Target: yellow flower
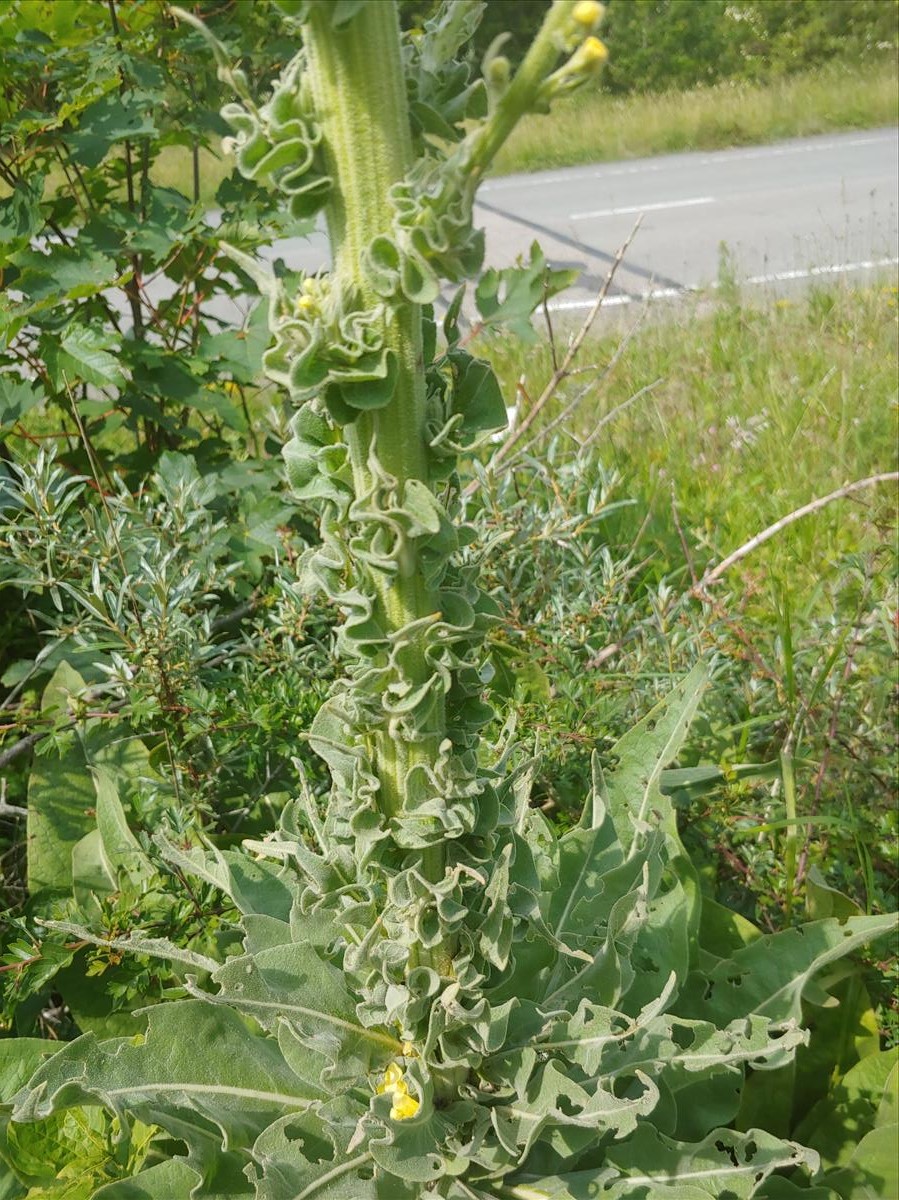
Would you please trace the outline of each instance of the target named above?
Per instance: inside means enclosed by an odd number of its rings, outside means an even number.
[[[384,1094],[388,1092],[392,1092],[403,1080],[403,1069],[398,1063],[392,1062],[385,1070],[383,1081],[376,1089],[377,1094]]]
[[[396,1095],[390,1113],[391,1120],[404,1120],[415,1116],[420,1106],[418,1101],[407,1094],[405,1095]]]
[[[596,0],[579,0],[573,11],[573,17],[575,22],[587,29],[592,29],[598,24],[604,14],[604,6]]]
[[[420,1106],[419,1101],[409,1094],[408,1087],[403,1076],[403,1069],[398,1063],[392,1062],[385,1070],[383,1080],[376,1088],[376,1094],[389,1094],[394,1098],[389,1116],[394,1120],[404,1120],[415,1116]]]

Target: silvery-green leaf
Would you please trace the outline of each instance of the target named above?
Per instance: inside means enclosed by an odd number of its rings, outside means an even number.
[[[386,1200],[390,1193],[379,1186],[372,1176],[372,1155],[365,1147],[349,1148],[353,1125],[347,1126],[326,1111],[285,1116],[274,1122],[260,1134],[252,1149],[256,1183],[255,1200],[361,1200]],[[396,1179],[390,1181],[398,1200],[411,1200],[411,1196]],[[360,1173],[367,1169],[370,1177],[364,1179]]]
[[[121,1117],[137,1116],[151,1124],[160,1124],[202,1154],[221,1153],[223,1140],[237,1146],[249,1144],[277,1116],[309,1107],[310,1089],[290,1070],[273,1040],[253,1034],[235,1012],[192,999],[163,1004],[147,1010],[147,1035],[101,1042],[91,1033],[63,1046],[56,1055],[38,1067],[26,1086],[14,1098],[14,1120],[35,1120],[72,1105],[103,1104]]]
[[[209,995],[190,985],[194,995],[203,995],[208,1003],[229,1006],[253,1018],[264,1028],[274,1031],[283,1025],[287,1026],[284,1053],[296,1054],[296,1066],[320,1094],[319,1073],[329,1081],[364,1079],[374,1063],[380,1066],[402,1051],[401,1043],[391,1034],[361,1025],[356,1014],[355,999],[342,972],[319,956],[310,945],[291,944],[229,959],[213,973],[213,981],[220,986],[219,994]]]
[[[609,884],[609,901],[613,900],[600,939],[592,939],[592,959],[586,964],[560,957],[542,992],[543,1003],[550,1007],[574,1006],[584,994],[603,1004],[615,1007],[633,982],[634,970],[630,962],[630,953],[634,942],[648,918],[648,899],[653,886],[651,867],[655,867],[658,875],[659,860],[649,862],[633,859],[611,873],[615,881]],[[614,886],[624,882],[627,890]],[[639,872],[631,870],[632,866],[640,867]]]
[[[469,1102],[455,1102],[438,1111],[434,1106],[432,1084],[418,1062],[407,1063],[405,1075],[410,1094],[419,1101],[420,1107],[414,1115],[402,1120],[390,1118],[392,1099],[389,1095],[379,1095],[371,1102],[371,1114],[364,1123],[368,1134],[368,1146],[375,1161],[387,1175],[412,1184],[433,1182],[446,1174],[458,1174],[465,1166],[465,1159],[460,1159],[454,1164],[444,1153],[444,1145],[456,1126],[464,1124],[474,1116],[474,1106]]]
[[[38,923],[98,946],[111,948],[134,954],[141,954],[174,962],[206,972],[214,971],[218,965],[215,960],[180,946],[167,939],[141,936],[140,931],[131,931],[128,936],[110,937],[98,934],[76,923],[64,921],[45,920],[38,918]]]
[[[774,1020],[801,1020],[802,997],[813,1003],[827,1003],[830,997],[815,983],[814,976],[829,964],[896,929],[897,917],[893,915],[821,920],[758,939],[707,971],[692,973],[676,1008],[682,1015],[724,1022],[755,1012]]]
[[[107,895],[116,890],[117,881],[109,872],[103,851],[99,829],[93,829],[73,845],[71,856],[73,891],[76,900],[83,911],[92,911],[96,909],[96,897]]]
[[[585,1200],[593,1194],[614,1200],[650,1200],[719,1200],[726,1195],[730,1200],[751,1200],[774,1170],[802,1165],[817,1167],[817,1156],[794,1143],[779,1140],[759,1130],[740,1135],[724,1129],[714,1131],[699,1144],[680,1144],[662,1136],[648,1124],[643,1124],[623,1143],[610,1143],[602,1169],[548,1178],[513,1182],[504,1190],[510,1200]]]
[[[656,1085],[638,1069],[633,1072],[634,1087],[620,1097],[602,1080],[592,1080],[580,1085],[551,1060],[531,1079],[526,1097],[513,1098],[509,1103],[501,1102],[490,1108],[491,1121],[500,1143],[513,1162],[523,1162],[536,1139],[549,1127],[568,1125],[600,1132],[613,1131],[618,1138],[635,1130],[639,1119],[652,1111],[660,1097]]]
[[[757,1196],[757,1200],[839,1200],[838,1193],[825,1184],[819,1183],[807,1186],[804,1177],[789,1179],[782,1176],[772,1175],[762,1184]]]
[[[295,878],[289,870],[252,858],[247,854],[234,851],[221,851],[215,847],[204,848],[196,846],[184,851],[161,833],[156,835],[155,840],[165,859],[189,874],[208,882],[226,894],[243,914],[260,914],[287,921],[297,893]]]
[[[182,1159],[166,1159],[130,1178],[111,1182],[94,1192],[92,1200],[159,1200],[163,1197],[193,1197],[201,1181],[200,1175]],[[198,1200],[217,1200],[208,1190],[204,1189],[199,1193]],[[219,1193],[220,1200],[232,1200],[223,1195]],[[239,1194],[231,1193],[235,1200]]]

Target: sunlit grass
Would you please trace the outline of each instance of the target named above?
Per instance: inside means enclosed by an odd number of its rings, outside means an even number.
[[[864,70],[836,65],[764,83],[731,82],[668,94],[612,98],[600,92],[583,92],[557,103],[550,114],[527,117],[511,136],[497,159],[494,173],[501,174],[682,151],[721,148],[849,129],[896,124],[899,99],[899,77],[894,61],[876,61]]]
[[[758,305],[736,292],[709,312],[689,304],[674,306],[644,323],[604,385],[588,395],[564,427],[572,440],[590,436],[598,420],[654,381],[661,382],[610,421],[599,442],[603,464],[622,473],[625,492],[639,497],[645,550],[686,566],[673,521],[673,503],[698,563],[720,559],[792,510],[853,480],[896,469],[898,440],[896,395],[897,293],[886,284],[858,289],[838,287]],[[812,599],[820,579],[839,570],[841,557],[882,544],[895,520],[895,487],[882,486],[830,506],[796,523],[734,568],[748,586],[765,588],[772,577],[788,579],[798,605]],[[538,395],[552,368],[548,349],[505,343],[478,348],[495,360],[509,396],[522,374],[530,396]],[[621,330],[601,336],[582,354],[582,362],[608,363],[621,337]]]

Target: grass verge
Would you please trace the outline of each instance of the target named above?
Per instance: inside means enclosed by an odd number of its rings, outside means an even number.
[[[664,94],[612,98],[598,91],[578,93],[557,103],[550,114],[528,116],[515,131],[496,160],[495,175],[685,151],[718,149],[836,131],[896,124],[899,83],[895,62],[873,62],[864,72],[838,64],[763,83],[735,81]]]
[[[895,398],[897,293],[892,285],[823,288],[757,308],[742,299],[737,285],[709,313],[687,303],[643,323],[603,387],[587,395],[564,427],[572,440],[590,436],[601,416],[627,405],[608,425],[598,445],[604,464],[622,474],[626,489],[645,497],[661,528],[670,527],[672,493],[703,554],[720,559],[774,521],[852,480],[897,468],[897,407]],[[892,512],[894,496],[888,488],[828,507],[787,529],[744,561],[740,569],[746,579],[788,573],[794,587],[812,591],[825,566],[858,549]],[[538,396],[552,369],[548,345],[538,349],[507,343],[483,349],[494,359],[509,395],[523,374],[528,395]],[[582,362],[609,363],[621,338],[620,331],[603,334],[581,353]],[[650,391],[630,405],[628,399],[657,380]]]
[[[598,736],[612,737],[648,708],[661,676],[680,676],[699,655],[715,656],[719,668],[684,763],[770,763],[768,782],[733,782],[703,801],[686,800],[683,823],[694,854],[706,855],[719,897],[773,928],[791,913],[806,871],[816,864],[863,906],[885,909],[896,906],[895,808],[896,487],[887,483],[835,502],[790,526],[735,564],[706,602],[692,594],[693,579],[781,517],[853,480],[897,469],[896,339],[897,289],[882,285],[859,289],[838,286],[756,308],[729,287],[711,312],[685,304],[637,329],[605,382],[587,389],[577,409],[520,464],[502,520],[519,496],[523,523],[549,487],[566,520],[541,520],[549,545],[530,588],[537,600],[527,607],[526,563],[506,587],[520,611],[518,634],[532,667],[544,670],[544,688],[521,704],[522,728],[543,730],[558,784],[546,785],[564,808],[568,777],[576,796]],[[522,377],[527,394],[536,397],[553,371],[550,349],[481,341],[477,349],[493,359],[509,397]],[[561,454],[575,455],[590,498],[568,499],[566,474],[551,476],[544,465]],[[621,331],[604,333],[585,346],[580,362],[605,370],[621,342]],[[568,380],[540,419],[545,428],[589,383],[587,372]],[[796,785],[795,813],[787,810],[779,760],[785,750]],[[572,529],[599,530],[600,541],[572,546],[567,577],[561,567]],[[899,1040],[899,1012],[887,1020]]]

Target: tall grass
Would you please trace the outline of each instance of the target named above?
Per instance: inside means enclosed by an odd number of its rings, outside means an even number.
[[[622,474],[625,492],[641,497],[649,514],[642,536],[645,549],[687,569],[672,518],[672,500],[697,560],[720,559],[777,519],[853,480],[896,468],[899,443],[896,396],[897,288],[883,285],[864,289],[840,287],[812,291],[802,297],[754,307],[733,290],[710,313],[688,303],[643,324],[604,385],[587,395],[565,426],[573,442],[591,436],[600,418],[658,379],[658,384],[607,424],[599,444],[604,465]],[[843,556],[884,544],[883,531],[895,522],[895,489],[884,487],[829,506],[787,529],[735,567],[748,588],[767,587],[772,577],[787,579],[797,608],[813,596],[822,576],[834,571]],[[537,395],[553,369],[548,350],[505,344],[482,347],[495,361],[510,395],[523,374],[528,395]],[[582,362],[608,363],[620,339],[619,331],[602,335],[582,354]]]
[[[833,503],[795,523],[736,563],[707,601],[693,592],[693,579],[773,522],[845,483],[897,468],[897,290],[894,286],[833,287],[766,304],[752,304],[730,283],[713,309],[690,303],[660,311],[633,334],[606,381],[591,388],[587,372],[570,379],[541,418],[544,428],[586,387],[580,406],[507,478],[503,525],[531,534],[531,592],[521,585],[529,570],[524,554],[507,590],[523,648],[545,674],[545,690],[520,701],[522,728],[543,730],[552,760],[546,791],[563,808],[572,801],[598,736],[619,731],[664,673],[676,677],[700,654],[714,654],[718,672],[684,763],[773,763],[771,780],[748,784],[734,778],[715,798],[685,802],[683,825],[694,853],[716,846],[706,866],[719,894],[753,918],[776,925],[792,907],[796,878],[814,863],[863,905],[895,905],[896,620],[897,602],[896,487],[882,484]],[[509,397],[522,377],[527,395],[536,397],[554,369],[549,347],[479,340],[478,351],[493,359]],[[606,498],[600,504],[569,503],[564,478],[546,467],[569,455],[583,484]],[[584,348],[581,363],[607,367],[624,335],[609,327]],[[899,1041],[899,1016],[880,1013]],[[568,504],[570,521],[545,517]],[[799,827],[783,824],[798,813]]]
[[[875,61],[865,71],[838,64],[763,83],[731,82],[664,94],[612,98],[600,92],[579,93],[557,104],[550,115],[529,117],[516,129],[496,161],[495,174],[501,174],[682,151],[721,148],[849,129],[895,124],[899,99],[899,78],[895,62]]]

